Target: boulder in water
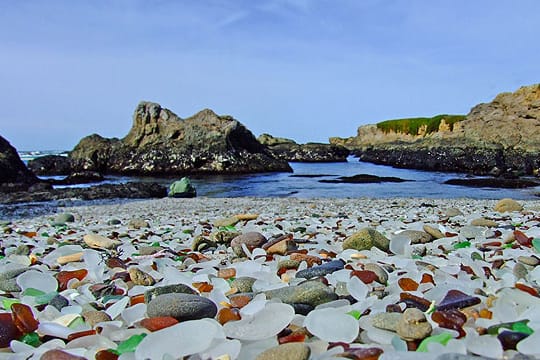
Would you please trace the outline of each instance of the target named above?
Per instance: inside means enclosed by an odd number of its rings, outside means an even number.
[[[192,184],[189,178],[184,177],[179,180],[175,181],[169,186],[168,193],[168,197],[183,198],[189,198],[196,197],[196,190]]]

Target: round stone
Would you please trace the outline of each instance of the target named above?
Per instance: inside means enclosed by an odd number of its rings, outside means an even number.
[[[171,293],[167,294],[159,295],[148,303],[147,311],[148,317],[155,317],[170,316],[175,318],[180,321],[195,320],[205,318],[213,318],[217,313],[217,307],[214,302],[206,298],[197,295],[177,293]]]
[[[83,313],[82,314],[83,318],[87,324],[93,327],[97,324],[103,322],[111,321],[111,318],[106,312],[97,310],[90,310]]]
[[[231,283],[231,288],[236,288],[239,293],[248,293],[253,291],[252,287],[256,279],[251,277],[238,277],[240,278],[235,278]]]
[[[377,282],[381,284],[387,284],[388,280],[388,274],[382,267],[377,264],[373,263],[369,263],[364,265],[364,270],[371,271],[376,274],[377,278]]]
[[[373,326],[377,328],[396,332],[400,321],[402,317],[402,313],[393,312],[389,313],[379,313],[373,316],[371,320]]]
[[[427,232],[414,230],[407,230],[400,232],[398,235],[406,237],[410,240],[411,244],[418,244],[425,243],[429,242],[433,240],[433,237],[429,234]]]
[[[280,299],[283,303],[289,304],[293,304],[297,303],[310,305],[314,307],[321,304],[335,300],[339,297],[327,286],[319,281],[307,281],[295,286],[290,286],[272,290],[265,291],[264,293],[268,299],[276,298]]]
[[[73,214],[69,213],[61,213],[56,216],[54,220],[55,223],[66,223],[70,222],[70,223],[75,221],[75,218]]]
[[[514,200],[509,198],[499,200],[495,206],[494,205],[494,210],[501,213],[508,212],[521,211],[523,210],[523,206],[521,204]]]
[[[470,225],[474,226],[493,227],[497,227],[498,225],[498,223],[492,220],[491,220],[484,218],[478,218],[471,221]]]
[[[365,250],[369,250],[373,247],[376,247],[381,250],[385,251],[389,251],[390,240],[383,235],[379,232],[374,229],[370,228],[364,228],[352,235],[345,239],[343,243],[343,249],[354,249],[360,251]]]
[[[145,303],[148,303],[155,298],[160,295],[172,293],[177,293],[197,295],[196,291],[187,285],[183,284],[172,284],[168,285],[154,288],[146,291],[144,294]]]
[[[128,228],[133,229],[137,229],[146,228],[150,227],[149,223],[145,220],[140,218],[134,218],[136,219],[131,219],[128,224]]]
[[[68,305],[69,305],[69,301],[63,296],[59,294],[58,294],[49,301],[49,305],[53,306],[54,307],[58,310],[60,311],[60,310]]]
[[[128,269],[128,270],[131,280],[135,285],[150,286],[155,284],[155,279],[150,275],[135,267],[132,267]]]
[[[231,242],[231,246],[237,256],[241,257],[246,256],[242,247],[242,244],[246,245],[246,247],[250,250],[260,247],[267,242],[266,237],[262,234],[258,232],[248,232],[238,236],[234,238]]]
[[[24,268],[22,269],[17,269],[7,270],[0,273],[0,290],[7,292],[17,292],[22,291],[16,280],[17,276],[26,271],[28,269]]]
[[[401,338],[408,341],[420,340],[425,338],[431,334],[432,328],[431,324],[427,320],[423,312],[416,308],[409,308],[404,311],[401,317],[399,322],[398,322],[396,331]]]
[[[424,225],[423,228],[424,231],[430,235],[435,239],[440,239],[445,237],[445,236],[439,229],[429,225]]]

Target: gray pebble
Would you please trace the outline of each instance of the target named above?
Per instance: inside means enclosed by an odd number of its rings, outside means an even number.
[[[330,288],[319,281],[315,280],[313,281],[307,281],[295,286],[290,286],[272,290],[265,291],[264,293],[268,299],[276,298],[280,299],[283,303],[292,304],[296,303],[307,304],[313,306],[315,306],[332,301],[337,299],[337,295]]]
[[[54,307],[58,310],[60,311],[60,310],[68,305],[69,305],[69,301],[63,296],[59,294],[57,295],[49,301],[49,305],[50,305]]]
[[[22,269],[14,269],[0,272],[0,290],[7,292],[17,292],[22,291],[16,281],[17,276],[28,270],[25,268]]]
[[[526,279],[528,274],[528,270],[525,265],[522,265],[524,264],[517,262],[519,263],[516,263],[513,269],[513,273],[516,278],[516,280],[522,279]]]
[[[70,223],[75,221],[75,218],[73,214],[69,213],[62,213],[60,214],[59,214],[55,217],[54,222],[57,223],[61,224]]]
[[[111,219],[106,223],[109,225],[117,225],[121,224],[121,221],[118,219]]]
[[[448,217],[452,217],[464,215],[459,209],[455,208],[449,208],[445,210],[444,214]]]
[[[404,311],[397,325],[396,331],[399,336],[406,341],[423,339],[430,335],[432,330],[432,326],[427,320],[424,313],[420,310],[416,308],[409,308]]]
[[[255,360],[308,360],[310,356],[311,352],[309,346],[303,343],[299,342],[292,342],[279,345],[266,350],[258,355]]]
[[[148,303],[155,298],[160,295],[172,293],[197,294],[196,290],[193,289],[187,285],[183,284],[173,284],[169,285],[158,287],[148,290],[144,293],[145,303],[149,304]]]
[[[445,233],[444,235],[438,228],[428,225],[424,225],[423,228],[423,230],[434,238],[436,239],[440,239],[445,237]]]
[[[468,225],[470,226],[463,226],[460,230],[460,235],[467,239],[473,239],[486,236],[485,235],[485,230],[483,227],[477,226],[472,226]]]
[[[258,232],[248,232],[238,236],[231,240],[231,246],[238,257],[242,257],[246,256],[242,248],[242,244],[245,244],[249,250],[260,247],[267,242],[266,237],[262,234]]]
[[[180,321],[201,319],[204,318],[213,318],[217,313],[217,306],[210,299],[197,295],[177,293],[170,293],[168,294],[159,295],[149,302],[147,308],[147,313],[149,317],[170,316],[175,318]]]
[[[434,238],[429,234],[423,231],[411,230],[407,230],[400,232],[398,235],[406,237],[410,240],[411,244],[421,244],[431,242]]]
[[[521,263],[531,266],[536,266],[540,264],[540,259],[534,256],[519,256],[517,260]]]
[[[297,272],[295,276],[297,278],[302,278],[309,279],[317,277],[326,276],[324,275],[330,274],[336,271],[343,269],[345,265],[343,261],[338,259],[339,260],[333,260],[329,262],[324,263],[318,266],[314,266]]]
[[[83,319],[84,317],[85,322],[93,328],[97,323],[111,321],[110,317],[106,312],[97,310],[90,310],[82,313]]]
[[[256,280],[255,278],[247,277],[238,277],[240,278],[235,278],[231,283],[231,288],[235,288],[241,293],[248,293],[253,291],[252,288],[253,285]]]
[[[395,312],[390,313],[379,313],[373,316],[371,320],[372,325],[377,328],[396,332],[400,321],[403,314]]]
[[[164,249],[163,247],[159,246],[140,246],[142,247],[138,248],[138,253],[142,256],[151,255],[156,253]]]
[[[131,219],[128,224],[128,228],[133,229],[137,229],[146,228],[150,227],[149,223],[145,220],[140,218],[134,218],[136,219]]]

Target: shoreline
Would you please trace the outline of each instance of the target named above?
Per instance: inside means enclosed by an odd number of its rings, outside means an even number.
[[[45,293],[56,292],[66,298],[73,313],[81,319],[77,328],[47,328],[47,324],[60,321],[62,314],[49,306],[37,309],[34,298],[12,291],[3,291],[31,306],[40,324],[37,331],[43,339],[53,336],[56,349],[91,358],[105,347],[113,349],[131,336],[141,336],[134,359],[159,358],[169,350],[175,359],[191,354],[218,356],[228,354],[230,359],[254,359],[263,352],[280,351],[278,345],[292,333],[303,340],[290,343],[309,355],[293,359],[326,359],[331,355],[348,354],[361,348],[382,353],[380,359],[406,358],[433,359],[444,353],[513,358],[519,351],[503,349],[502,340],[481,331],[509,321],[528,319],[534,334],[524,338],[518,346],[520,354],[537,356],[534,342],[540,332],[540,315],[530,309],[540,304],[540,300],[529,292],[537,291],[540,280],[540,257],[528,239],[540,237],[540,200],[519,201],[524,210],[504,213],[493,210],[500,200],[409,198],[376,199],[372,198],[339,199],[317,198],[198,198],[187,199],[126,200],[119,203],[82,204],[68,202],[46,213],[2,223],[4,238],[0,263],[0,278],[23,266],[25,272],[16,275],[18,284],[28,287],[22,277],[40,275],[45,280],[34,284]],[[204,303],[215,304],[217,313],[153,331],[143,326],[156,316],[152,301],[135,302],[144,292],[177,283],[187,284]],[[421,310],[428,317],[429,331],[407,342],[394,330],[380,328],[379,318],[396,311],[392,317],[400,318],[405,306]],[[458,291],[466,296],[465,304],[452,303],[453,309],[463,314],[467,321],[455,329],[463,329],[463,337],[439,324],[422,305],[423,300],[444,308],[448,291]],[[370,249],[346,248],[345,243],[366,228],[372,229],[388,240],[384,251],[376,243]],[[69,341],[66,334],[97,329],[84,314],[90,308],[112,318],[100,323],[101,332]],[[224,237],[226,233],[250,234],[259,233],[267,241],[253,247],[247,242],[239,248]],[[86,277],[66,282],[67,290],[58,289],[47,280],[58,279],[59,272],[88,270]],[[404,352],[407,347],[420,346],[423,340],[442,333],[447,334],[447,346],[436,342],[427,347],[427,353]],[[191,343],[171,349],[160,339],[180,335],[186,331],[196,333]],[[280,292],[295,291],[313,285],[319,292],[312,298],[291,299]],[[45,340],[38,348],[11,347],[20,354],[42,354],[50,350]],[[233,281],[244,276],[254,279],[248,290],[240,291]],[[119,293],[116,297],[97,291],[104,284],[115,287]],[[426,225],[441,233],[441,238],[427,236]],[[223,315],[231,309],[239,318],[225,322]],[[319,274],[310,280],[296,276],[305,271]],[[403,302],[403,294],[414,295],[412,302]],[[242,326],[250,326],[250,335],[243,334]],[[269,319],[265,312],[278,309]],[[60,260],[79,253],[77,259]],[[113,267],[106,259],[117,258]],[[247,252],[247,257],[239,257],[238,251]],[[131,272],[140,270],[136,278]],[[368,281],[366,275],[377,277]],[[491,346],[481,346],[487,340]]]

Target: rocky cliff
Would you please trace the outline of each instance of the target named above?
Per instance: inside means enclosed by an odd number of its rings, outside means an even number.
[[[16,150],[7,140],[0,136],[0,190],[6,191],[10,191],[10,189],[22,189],[26,190],[29,186],[38,182],[37,177],[29,171],[20,158]]]
[[[142,102],[136,108],[133,118],[133,127],[123,139],[107,139],[95,134],[82,139],[70,154],[74,170],[90,170],[108,173],[139,175],[166,175],[228,173],[247,173],[281,171],[292,171],[287,162],[276,158],[264,145],[260,144],[251,132],[242,124],[230,116],[219,116],[209,109],[203,110],[188,119],[182,119],[169,110],[161,107],[158,103]]]
[[[399,167],[447,171],[470,172],[481,174],[496,174],[511,173],[520,175],[537,173],[540,166],[540,84],[523,87],[512,93],[500,93],[492,102],[477,105],[461,120],[450,124],[442,118],[436,131],[426,131],[427,127],[415,133],[396,131],[387,131],[381,128],[380,124],[361,126],[356,137],[346,139],[338,138],[330,138],[331,143],[344,145],[364,161],[391,165]]]
[[[263,134],[257,138],[259,142],[267,146],[274,155],[279,158],[291,162],[342,162],[347,161],[347,157],[349,154],[349,150],[343,146],[332,144],[314,143],[298,144],[293,140],[284,138],[274,137],[268,134]]]

